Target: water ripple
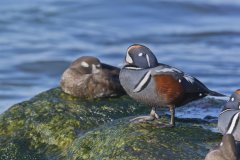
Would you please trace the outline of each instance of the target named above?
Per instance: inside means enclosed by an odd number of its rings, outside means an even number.
[[[19,3],[15,0],[0,1],[0,97],[1,101],[0,106],[0,113],[14,103],[27,99],[40,92],[58,85],[60,76],[64,70],[72,61],[80,56],[87,55],[98,56],[102,62],[119,66],[122,64],[124,55],[127,47],[133,43],[141,43],[150,47],[156,55],[161,63],[166,63],[179,68],[195,76],[205,83],[210,88],[224,93],[229,94],[239,87],[240,67],[239,59],[240,47],[240,23],[239,19],[240,13],[240,2],[233,0],[211,0],[207,1],[197,0],[152,0],[146,1],[140,0],[134,0],[130,1],[126,0],[109,1],[99,0],[90,1],[84,0],[80,1],[50,0],[24,0]]]

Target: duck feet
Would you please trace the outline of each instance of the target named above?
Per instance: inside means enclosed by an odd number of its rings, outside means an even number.
[[[132,123],[139,123],[153,121],[157,119],[159,119],[159,117],[157,113],[156,114],[156,109],[157,108],[153,107],[150,113],[150,115],[145,116],[141,116],[134,118],[129,121]],[[164,128],[165,127],[175,127],[175,106],[173,105],[169,105],[171,116],[170,123],[168,124],[162,124]]]
[[[157,108],[153,107],[150,113],[150,115],[146,116],[140,116],[130,120],[131,123],[138,123],[152,121],[156,119],[159,119],[159,117],[157,113],[156,114],[156,109]]]

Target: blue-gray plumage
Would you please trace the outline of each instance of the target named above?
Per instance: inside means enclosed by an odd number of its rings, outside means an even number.
[[[240,103],[240,89],[238,90],[236,90],[231,96],[229,100],[225,106],[223,108],[218,118],[218,125],[219,131],[223,134],[233,134],[233,135],[237,141],[240,141]]]
[[[158,63],[157,59],[150,49],[142,45],[135,44],[129,47],[126,54],[125,59],[125,63],[124,67],[120,70],[120,82],[123,87],[130,97],[131,97],[137,101],[144,103],[153,108],[149,116],[144,116],[133,119],[133,121],[142,121],[153,120],[159,118],[155,111],[156,107],[160,107],[169,106],[171,113],[171,125],[174,126],[174,121],[175,107],[181,106],[187,103],[200,98],[204,97],[208,95],[219,96],[223,96],[222,94],[209,90],[205,85],[195,78],[191,76],[186,74],[182,71],[178,69],[165,64]]]

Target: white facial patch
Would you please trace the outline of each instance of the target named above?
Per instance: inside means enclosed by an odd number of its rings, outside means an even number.
[[[126,56],[126,60],[125,58],[126,62],[131,63],[133,63],[133,61],[128,52],[127,52]]]
[[[231,101],[234,101],[235,100],[233,96],[231,99]]]
[[[143,56],[143,53],[139,53],[138,56]]]
[[[96,68],[96,65],[92,64],[92,73],[98,73],[100,70]]]
[[[100,68],[101,65],[99,64],[95,66],[99,67],[97,68]]]
[[[202,93],[199,93],[200,98],[202,95]]]
[[[182,82],[180,78],[179,81],[180,84]]]
[[[81,66],[85,67],[89,67],[89,64],[87,62],[83,61],[82,63],[81,61]]]

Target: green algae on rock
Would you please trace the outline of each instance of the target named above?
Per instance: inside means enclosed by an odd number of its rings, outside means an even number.
[[[66,94],[59,88],[55,88],[38,95],[27,101],[15,105],[10,108],[0,116],[0,160],[34,160],[85,159],[155,159],[159,156],[163,159],[179,156],[187,159],[203,157],[208,147],[208,141],[211,142],[215,140],[219,142],[219,135],[199,127],[200,124],[207,128],[210,124],[199,122],[196,124],[194,120],[190,120],[186,123],[178,123],[176,128],[159,128],[154,122],[141,124],[129,124],[130,116],[148,113],[149,108],[132,100],[128,96],[124,96],[117,98],[106,98],[90,100],[73,97]],[[222,102],[216,105],[211,100],[205,99],[205,100],[190,104],[188,105],[201,106],[214,105],[219,107]]]
[[[39,156],[42,159],[59,159],[65,156],[64,149],[80,134],[82,134],[88,130],[94,128],[103,123],[119,118],[131,115],[135,113],[144,113],[146,107],[137,104],[126,96],[118,98],[106,98],[102,99],[88,100],[72,97],[62,92],[60,88],[55,88],[40,94],[28,101],[14,105],[0,116],[0,159],[4,159],[4,157],[17,157],[14,159],[26,159],[23,157],[19,158],[19,155],[26,155],[27,152],[30,155],[35,155],[27,159],[38,159]]]
[[[127,160],[152,160],[185,159],[187,160],[192,159],[196,160],[199,159],[203,159],[212,145],[219,142],[221,138],[221,135],[202,128],[196,124],[184,123],[177,123],[177,127],[173,128],[168,128],[170,127],[163,128],[162,124],[158,124],[159,121],[168,123],[165,118],[150,123],[134,124],[129,123],[129,119],[127,118],[103,126],[98,129],[89,132],[75,140],[68,150],[68,160],[75,160],[79,159],[84,160],[92,159]]]

